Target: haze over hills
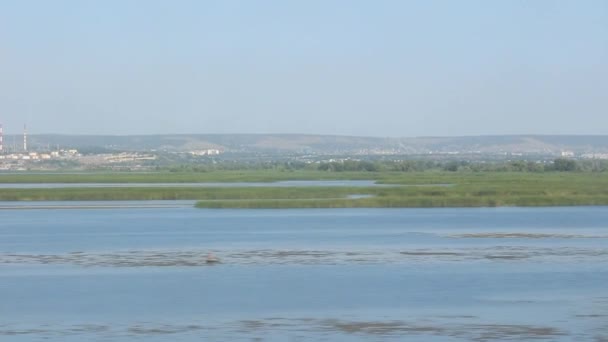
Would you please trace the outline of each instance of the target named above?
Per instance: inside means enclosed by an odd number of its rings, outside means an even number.
[[[99,135],[67,135],[41,134],[28,137],[31,148],[53,148],[102,149],[112,151],[148,151],[153,150],[175,152],[203,149],[217,149],[223,152],[254,153],[304,153],[327,154],[416,154],[443,153],[490,153],[559,154],[565,151],[576,153],[608,153],[608,135],[514,135],[492,136],[434,137],[389,138],[327,135],[283,134],[191,134],[169,135],[129,135],[121,136]],[[21,136],[7,136],[4,144],[20,140]]]

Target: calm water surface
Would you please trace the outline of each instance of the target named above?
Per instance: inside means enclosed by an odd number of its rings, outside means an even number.
[[[0,211],[0,340],[15,341],[351,341],[532,341],[606,341],[608,334],[608,207],[548,208],[430,209],[214,210],[190,208],[184,201],[152,206],[130,202],[121,207],[63,210],[9,208]],[[222,259],[222,264],[207,264],[204,259],[210,251]]]
[[[373,180],[296,180],[294,181],[258,182],[200,182],[194,183],[190,182],[186,183],[0,183],[0,189],[43,189],[66,188],[139,188],[143,187],[148,188],[218,188],[251,187],[255,188],[264,187],[393,187],[397,186],[408,187],[448,187],[455,184],[440,183],[420,184],[380,184]]]
[[[215,188],[219,187],[223,188],[230,187],[359,187],[382,186],[389,186],[380,184],[373,180],[300,180],[298,181],[257,182],[199,182],[195,183],[191,182],[185,183],[0,183],[0,189],[5,188],[27,189],[60,188],[126,188],[153,187],[158,188],[173,187]],[[437,186],[445,186],[443,183]],[[424,184],[419,186],[430,186]]]

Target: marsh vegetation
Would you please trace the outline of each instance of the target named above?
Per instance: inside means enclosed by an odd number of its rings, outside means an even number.
[[[0,182],[45,183],[133,183],[146,182],[152,184],[148,187],[126,187],[4,189],[0,190],[0,201],[37,201],[128,200],[198,200],[197,206],[203,208],[323,208],[366,207],[459,207],[608,205],[608,174],[589,172],[405,172],[376,172],[272,171],[240,171],[199,173],[141,173],[91,174],[39,174],[1,175]],[[382,187],[327,187],[323,186],[297,187],[273,186],[270,182],[284,180],[348,180],[370,179],[386,185]],[[238,182],[243,181],[269,182],[267,187],[196,187],[172,186],[155,187],[152,183],[219,182]]]

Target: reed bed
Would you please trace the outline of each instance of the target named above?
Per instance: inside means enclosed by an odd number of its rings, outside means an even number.
[[[341,173],[337,178],[326,179],[373,179],[388,185],[381,187],[271,187],[221,187],[206,188],[194,187],[130,187],[19,189],[0,189],[0,201],[73,201],[102,200],[198,200],[197,207],[206,208],[340,208],[373,207],[471,207],[608,205],[608,173],[500,173],[496,172],[476,173],[425,172],[419,173],[388,173],[372,174],[364,172],[350,174]],[[277,172],[268,172],[264,176],[257,172],[214,174],[207,178],[200,174],[143,174],[119,176],[120,181],[107,175],[78,175],[74,178],[78,181],[103,183],[104,178],[117,183],[131,181],[174,183],[201,181],[270,181],[281,180]],[[299,176],[282,180],[307,179],[324,179],[318,175],[328,176],[327,172],[302,172]],[[32,175],[46,177],[52,176],[54,181],[64,182],[65,175]],[[29,182],[35,179],[47,182],[48,178],[30,178]],[[364,195],[363,198],[348,198],[353,195]]]

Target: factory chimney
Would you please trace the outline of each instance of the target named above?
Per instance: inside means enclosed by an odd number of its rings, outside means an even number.
[[[3,150],[3,127],[1,123],[0,124],[0,153],[1,153],[5,152]]]
[[[24,123],[23,140],[23,148],[24,152],[27,152],[27,128],[25,124]]]

